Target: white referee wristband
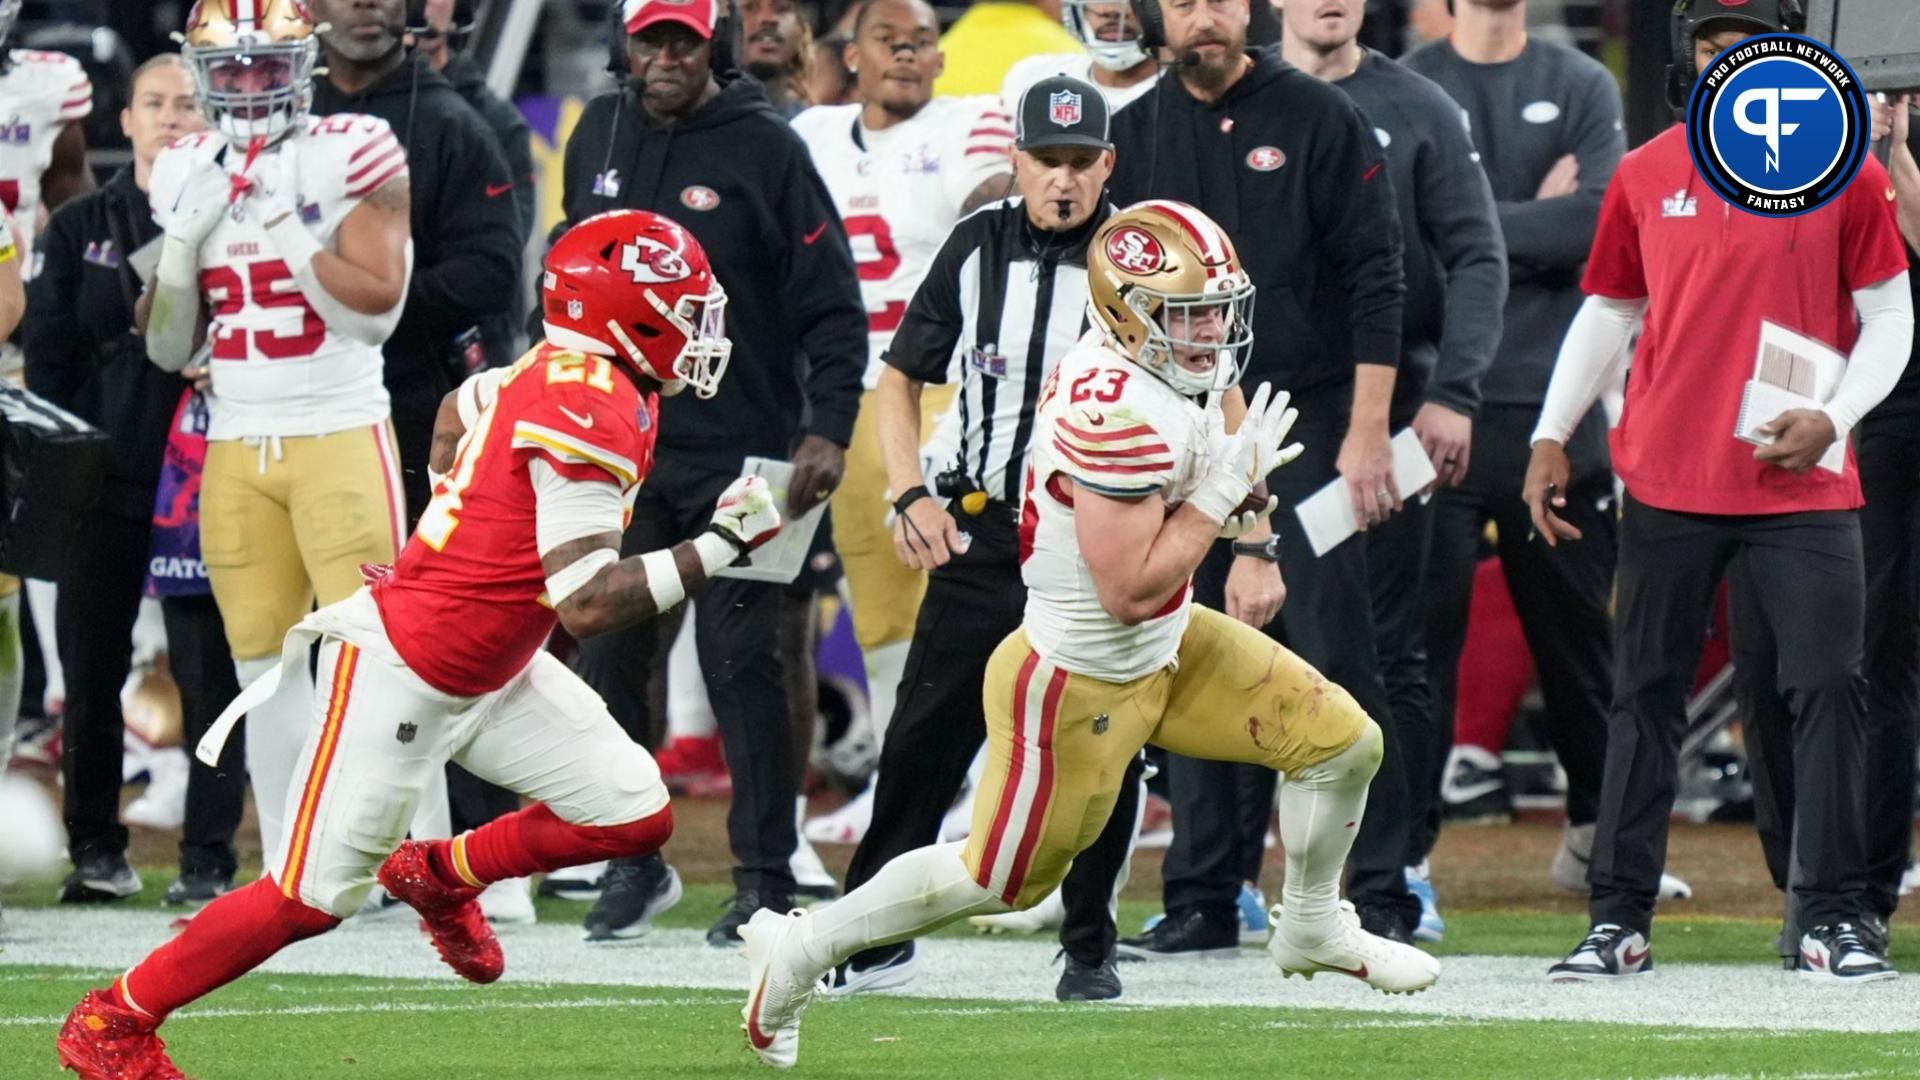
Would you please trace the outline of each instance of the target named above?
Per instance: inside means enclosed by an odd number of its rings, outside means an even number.
[[[295,276],[300,275],[312,262],[315,256],[323,250],[323,246],[306,227],[297,211],[288,214],[266,227],[265,231],[279,253]]]

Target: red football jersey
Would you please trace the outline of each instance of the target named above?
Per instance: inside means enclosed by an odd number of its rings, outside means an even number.
[[[584,355],[543,344],[501,373],[496,391],[462,437],[451,473],[443,480],[391,572],[372,586],[390,641],[414,673],[441,692],[475,697],[499,688],[523,668],[548,637],[558,620],[545,594],[545,575],[536,546],[536,499],[527,464],[537,457],[571,480],[617,484],[628,505],[651,466],[658,418],[656,395],[644,395],[608,358]]]

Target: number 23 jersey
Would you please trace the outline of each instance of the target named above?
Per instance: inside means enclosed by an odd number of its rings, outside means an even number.
[[[209,438],[217,441],[252,437],[321,435],[379,423],[390,414],[383,378],[382,342],[356,339],[329,327],[309,303],[266,230],[258,196],[234,200],[199,250],[200,283],[209,318],[207,333],[212,390]],[[304,119],[304,128],[255,155],[214,130],[187,136],[170,145],[156,160],[149,189],[153,210],[163,228],[188,191],[191,178],[210,163],[235,181],[254,184],[269,192],[290,183],[298,217],[326,250],[335,250],[340,224],[368,197],[386,185],[407,180],[406,153],[386,121],[373,117],[344,114]]]
[[[870,351],[863,385],[872,390],[884,365],[882,358],[911,300],[973,191],[988,178],[1010,172],[1012,121],[994,98],[933,98],[916,115],[879,132],[866,129],[861,121],[861,105],[817,106],[800,113],[791,126],[802,137],[843,221],[851,246],[869,320]]]
[[[579,354],[542,343],[511,367],[482,371],[457,390],[466,424],[450,474],[442,481],[390,574],[375,582],[373,592],[390,640],[412,671],[437,689],[458,696],[477,696],[498,688],[523,668],[548,637],[558,620],[549,601],[536,536],[537,502],[530,469],[536,459],[570,482],[615,484],[628,509],[651,466],[658,419],[657,395],[644,395],[608,358]]]
[[[1115,498],[1160,498],[1170,511],[1192,493],[1207,466],[1208,411],[1104,343],[1100,330],[1092,330],[1061,361],[1041,393],[1020,524],[1022,576],[1028,590],[1024,624],[1033,646],[1048,662],[1075,673],[1114,682],[1131,681],[1166,666],[1176,656],[1189,619],[1192,589],[1183,583],[1160,611],[1137,625],[1127,626],[1103,609],[1092,575],[1082,555],[1075,525],[1074,499],[1084,489]]]

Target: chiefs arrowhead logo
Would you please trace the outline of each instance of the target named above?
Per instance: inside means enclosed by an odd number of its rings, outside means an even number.
[[[642,236],[623,246],[620,267],[629,273],[635,283],[663,283],[682,280],[689,276],[689,268],[679,252],[658,241]]]
[[[1152,234],[1139,227],[1128,225],[1115,230],[1106,240],[1105,251],[1110,261],[1121,270],[1131,274],[1142,275],[1154,273],[1164,266],[1166,259],[1164,248]]]

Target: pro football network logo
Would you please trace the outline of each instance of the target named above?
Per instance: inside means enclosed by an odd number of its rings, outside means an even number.
[[[1687,137],[1694,166],[1715,192],[1735,207],[1762,216],[1794,216],[1814,210],[1841,194],[1857,173],[1867,149],[1870,123],[1866,95],[1850,66],[1827,46],[1801,35],[1769,34],[1746,39],[1721,53],[1696,81],[1687,110]]]

